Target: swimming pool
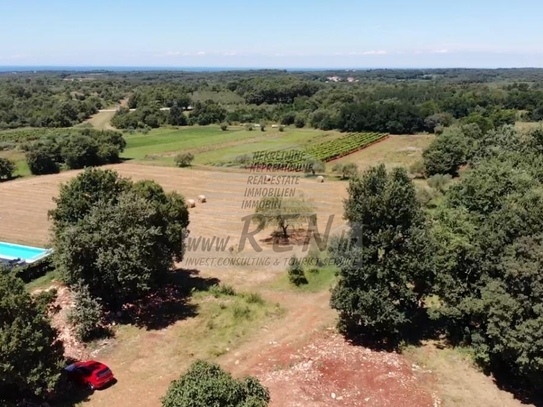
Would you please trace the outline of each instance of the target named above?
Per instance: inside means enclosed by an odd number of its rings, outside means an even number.
[[[19,259],[27,263],[32,263],[45,257],[52,253],[52,250],[45,249],[26,246],[0,242],[0,259],[9,260],[15,260]]]

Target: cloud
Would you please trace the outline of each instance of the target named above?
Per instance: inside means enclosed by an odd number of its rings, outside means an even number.
[[[361,54],[365,55],[387,55],[388,53],[387,51],[383,50],[373,50],[369,51],[366,51]]]
[[[435,53],[444,54],[449,53],[448,49],[441,49],[439,50],[434,50],[433,53]]]
[[[206,55],[206,52],[202,51],[201,51],[194,53],[189,52],[173,51],[167,51],[166,53],[158,54],[154,56],[161,57],[177,57],[182,56],[180,57],[195,56],[202,56]]]
[[[361,52],[355,51],[353,51],[345,53],[346,52],[337,52],[333,53],[333,55],[340,56],[345,56],[345,55],[349,56],[353,56],[382,55],[387,55],[389,51],[381,50],[372,50],[368,51]]]
[[[12,55],[0,57],[0,60],[15,60],[24,59],[30,57],[30,55],[26,54],[14,54]]]

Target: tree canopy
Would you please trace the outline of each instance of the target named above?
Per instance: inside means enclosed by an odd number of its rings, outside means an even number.
[[[57,331],[52,328],[48,319],[34,302],[21,280],[5,270],[0,270],[0,402],[19,400],[21,397],[34,395],[45,396],[56,388],[64,360],[63,355],[63,344],[59,341]]]
[[[63,279],[70,285],[75,286],[81,282],[86,285],[93,296],[101,299],[107,306],[117,307],[128,301],[139,297],[159,286],[175,261],[181,261],[183,257],[183,244],[188,224],[188,211],[183,197],[176,193],[166,193],[159,185],[152,181],[133,182],[110,170],[87,169],[69,183],[62,186],[56,209],[50,211],[54,226],[55,263]]]
[[[331,306],[339,312],[341,330],[346,333],[363,333],[389,340],[396,340],[410,329],[414,329],[418,315],[423,311],[422,302],[432,286],[434,272],[430,258],[430,243],[427,237],[425,218],[416,197],[415,187],[403,168],[393,169],[389,174],[383,165],[370,169],[357,178],[351,180],[348,189],[349,197],[345,202],[345,218],[352,227],[346,241],[335,239],[330,246],[331,254],[339,268],[337,283],[332,292]]]

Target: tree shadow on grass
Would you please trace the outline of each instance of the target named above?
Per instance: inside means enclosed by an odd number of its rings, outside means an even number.
[[[216,285],[221,281],[217,279],[201,277],[198,270],[191,270],[179,269],[172,272],[163,288],[156,292],[154,292],[141,299],[129,304],[124,305],[122,313],[112,316],[112,320],[121,324],[126,323],[134,324],[135,326],[149,330],[158,330],[163,329],[175,323],[175,322],[196,316],[198,311],[197,306],[190,301],[192,293],[196,291],[207,291],[211,286]]]
[[[493,381],[500,390],[505,391],[512,394],[514,398],[518,400],[523,404],[539,407],[543,407],[543,389],[535,387],[530,387],[525,381],[512,376],[510,372],[507,368],[499,369],[501,368],[496,368],[492,370],[484,369],[485,374],[493,376]]]

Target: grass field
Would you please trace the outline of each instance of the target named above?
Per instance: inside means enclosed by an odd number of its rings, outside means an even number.
[[[20,151],[12,150],[8,150],[4,151],[0,151],[0,157],[8,158],[14,162],[16,166],[15,174],[13,175],[20,177],[25,177],[31,175],[29,168],[26,162],[24,153]]]
[[[210,165],[232,161],[239,155],[261,150],[291,149],[303,148],[313,143],[323,141],[335,137],[339,137],[340,133],[332,131],[327,132],[309,129],[294,129],[288,128],[284,133],[270,127],[263,132],[259,130],[249,131],[242,127],[230,126],[227,131],[223,131],[217,126],[207,126],[203,127],[187,127],[176,129],[157,129],[145,134],[141,133],[125,134],[128,145],[122,157],[139,161],[156,162],[165,165],[173,165],[173,157],[180,152],[191,152],[195,155],[194,165]]]

